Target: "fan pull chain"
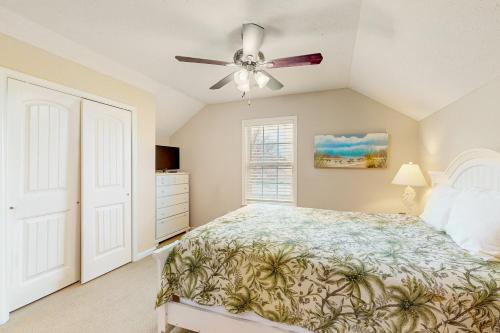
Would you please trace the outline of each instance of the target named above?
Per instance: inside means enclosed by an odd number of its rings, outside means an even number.
[[[247,98],[247,104],[249,108],[251,107],[251,103],[250,94],[246,92],[243,92],[241,97],[243,100],[246,96]]]

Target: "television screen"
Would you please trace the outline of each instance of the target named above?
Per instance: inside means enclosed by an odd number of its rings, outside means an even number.
[[[162,146],[156,145],[156,170],[176,170],[180,169],[179,154],[179,147]]]

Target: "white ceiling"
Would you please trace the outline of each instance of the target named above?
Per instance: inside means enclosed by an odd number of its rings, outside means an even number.
[[[159,98],[158,128],[165,135],[170,135],[205,104],[237,100],[241,98],[233,85],[229,85],[216,92],[207,88],[230,72],[232,68],[176,62],[174,55],[181,55],[230,61],[235,50],[241,47],[240,30],[242,22],[254,22],[266,27],[266,37],[262,50],[268,59],[322,51],[324,58],[322,65],[297,68],[274,69],[272,73],[286,86],[280,92],[272,92],[267,89],[252,91],[253,98],[285,94],[349,87],[419,120],[474,90],[500,74],[500,0],[317,0],[313,1],[291,0],[248,1],[244,0],[141,0],[47,0],[43,1],[23,0],[0,0],[0,4],[16,14],[58,34],[79,45],[157,83],[156,93]]]

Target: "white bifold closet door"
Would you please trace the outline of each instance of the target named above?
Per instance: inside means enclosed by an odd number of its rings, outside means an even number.
[[[7,186],[6,190],[8,210],[8,271],[9,309],[13,310],[75,282],[80,279],[80,213],[79,209],[80,183],[80,98],[37,86],[10,79],[8,79],[8,100],[6,118]]]
[[[131,261],[131,128],[131,112],[85,99],[82,103],[82,249],[82,270],[81,281],[84,283]]]

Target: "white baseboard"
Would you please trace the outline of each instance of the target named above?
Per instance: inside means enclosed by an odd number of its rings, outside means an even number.
[[[154,247],[149,249],[148,249],[133,256],[133,262],[139,261],[140,260],[150,255],[155,251],[156,247]]]

